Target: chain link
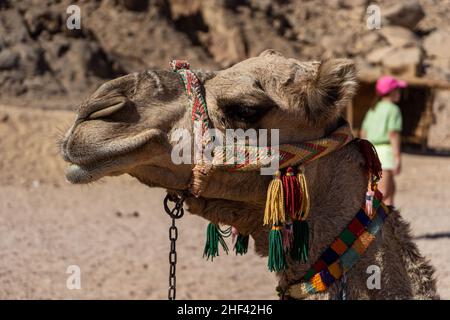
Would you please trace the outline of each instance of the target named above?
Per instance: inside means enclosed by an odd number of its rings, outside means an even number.
[[[168,300],[175,300],[176,296],[176,266],[177,260],[176,241],[178,238],[178,230],[176,226],[175,221],[183,216],[184,214],[183,204],[185,199],[184,195],[179,196],[174,194],[170,194],[168,193],[164,200],[164,208],[166,212],[172,219],[172,223],[169,229],[169,238],[170,242],[169,261],[170,266],[169,273],[169,279]],[[176,203],[173,209],[169,209],[168,201]]]

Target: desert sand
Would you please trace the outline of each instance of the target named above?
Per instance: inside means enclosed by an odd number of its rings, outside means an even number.
[[[166,299],[168,282],[169,219],[162,209],[164,190],[150,189],[129,177],[107,178],[89,185],[69,185],[64,179],[65,164],[58,155],[57,139],[70,125],[74,116],[72,112],[0,106],[0,299]],[[252,251],[252,242],[247,256],[222,255],[211,262],[202,258],[206,221],[189,213],[179,222],[177,298],[184,299],[276,299],[276,278],[266,270],[266,259],[259,257]],[[450,299],[450,197],[448,186],[450,178],[450,157],[404,154],[403,172],[398,179],[398,203],[403,215],[411,224],[414,236],[423,254],[427,256],[435,267],[439,294],[445,299]],[[78,265],[81,271],[81,289],[67,289],[66,282],[69,276],[66,272],[69,265]]]

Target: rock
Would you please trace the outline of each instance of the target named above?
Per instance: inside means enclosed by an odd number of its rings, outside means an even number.
[[[136,11],[144,11],[148,9],[148,0],[120,0],[120,2],[123,6],[129,10]]]
[[[425,74],[427,78],[435,79],[439,80],[448,81],[450,82],[450,61],[446,60],[433,60],[432,64],[428,61],[425,62]]]
[[[408,29],[398,26],[386,26],[381,28],[379,32],[390,45],[396,47],[417,46],[418,40],[414,34]]]
[[[20,57],[19,53],[16,52],[10,49],[5,49],[0,52],[0,70],[6,70],[13,69],[17,67],[19,63]]]
[[[5,45],[10,46],[18,42],[23,42],[30,41],[30,37],[26,26],[18,10],[12,9],[0,10],[0,38],[4,46]]]
[[[421,5],[418,0],[407,0],[405,1],[399,1],[391,7],[385,9],[381,7],[381,13],[382,17],[388,24],[393,25],[401,26],[410,29],[414,29],[419,22],[425,15],[424,11]]]
[[[5,113],[6,114],[0,114],[0,122],[8,122],[9,120],[9,115]]]
[[[450,59],[446,58],[430,58],[426,60],[426,62],[428,66],[432,66],[436,68],[445,70],[448,74],[450,71]]]
[[[370,31],[356,38],[356,42],[354,47],[355,51],[355,54],[358,55],[362,53],[371,52],[373,48],[380,47],[380,41],[381,37],[380,36],[377,32]]]
[[[250,0],[250,2],[251,6],[265,12],[269,12],[270,11],[273,5],[272,0]]]
[[[174,58],[187,58],[194,68],[221,69],[270,48],[278,50],[286,56],[304,60],[315,60],[327,57],[345,57],[360,59],[358,63],[367,70],[378,73],[391,69],[397,72],[409,72],[423,67],[419,64],[415,69],[417,61],[417,50],[397,59],[395,49],[420,47],[419,43],[424,37],[429,67],[426,75],[440,74],[439,78],[445,78],[448,70],[448,30],[440,30],[446,25],[450,11],[438,0],[429,4],[427,0],[379,0],[383,20],[381,30],[369,31],[366,26],[368,0],[334,0],[330,1],[292,0],[128,0],[76,1],[81,10],[81,30],[69,30],[65,25],[67,16],[65,9],[75,1],[67,0],[40,0],[0,1],[0,95],[10,96],[23,95],[31,98],[56,96],[58,92],[63,92],[75,100],[85,96],[106,80],[127,73],[153,68],[167,68],[167,61]],[[422,19],[424,10],[428,16],[420,22],[420,38],[410,31]],[[428,31],[437,29],[428,36],[424,36]]]
[[[450,91],[438,90],[435,93],[434,103],[432,108],[433,116],[433,122],[429,128],[428,137],[428,146],[432,148],[439,149],[450,149],[450,109],[448,103],[450,100]]]
[[[358,71],[358,75],[362,78],[371,78],[371,79],[380,77],[382,75],[382,71],[381,66],[377,65],[370,64],[366,59],[360,57],[356,57],[358,58],[355,58],[355,64]]]
[[[23,84],[26,89],[29,93],[32,93],[34,97],[41,99],[44,95],[55,95],[55,96],[67,93],[62,86],[60,82],[55,80],[56,79],[46,72],[46,74],[32,77],[28,77],[24,79]]]
[[[56,33],[61,30],[62,25],[62,21],[61,17],[57,12],[51,11],[44,7],[43,7],[38,10],[30,10],[25,13],[24,18],[27,25],[28,29],[32,36],[36,37],[41,34],[44,30],[52,34]]]
[[[442,28],[444,29],[439,29],[430,34],[423,42],[423,46],[427,54],[426,56],[439,58],[450,59],[450,28]]]
[[[385,46],[385,47],[378,48],[369,53],[366,57],[366,59],[369,63],[373,64],[377,64],[381,63],[384,58],[391,52],[395,49],[389,46]]]
[[[44,58],[44,53],[42,49],[38,44],[29,44],[19,43],[13,48],[18,52],[20,56],[20,69],[27,74],[32,76],[36,75],[40,75],[44,73],[48,70],[48,66]]]
[[[366,0],[338,0],[339,6],[342,8],[356,8],[364,6],[366,6]]]
[[[411,77],[418,76],[420,72],[420,68],[422,60],[422,53],[420,49],[421,48],[413,47],[411,48],[393,48],[393,50],[388,52],[383,56],[382,60],[382,64],[386,71],[393,74],[398,76],[402,76]]]
[[[32,185],[33,188],[38,188],[40,185],[41,184],[39,180],[33,180],[31,185]]]
[[[325,56],[330,57],[345,57],[351,38],[350,40],[350,35],[346,34],[348,35],[342,35],[344,36],[338,38],[334,36],[329,36],[327,35],[321,38],[321,45],[325,51]]]
[[[237,22],[237,17],[224,8],[218,8],[215,2],[211,1],[206,3],[203,8],[203,17],[206,25],[208,25],[210,33],[203,36],[203,41],[209,44],[210,51],[222,65],[230,65],[239,61],[246,56],[245,47],[245,41],[242,28]]]

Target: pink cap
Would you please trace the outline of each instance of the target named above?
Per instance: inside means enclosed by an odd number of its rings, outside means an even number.
[[[391,92],[392,91],[398,88],[403,88],[407,87],[407,83],[404,81],[395,79],[394,77],[390,76],[383,76],[377,80],[376,87],[377,94],[380,96],[384,96]]]

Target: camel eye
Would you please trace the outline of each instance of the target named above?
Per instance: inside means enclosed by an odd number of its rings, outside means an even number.
[[[254,122],[264,113],[264,109],[257,106],[252,106],[240,103],[231,102],[230,100],[225,103],[223,101],[220,105],[226,117],[231,120],[242,122]]]
[[[249,123],[257,121],[265,115],[274,105],[273,101],[269,99],[254,98],[250,96],[246,96],[247,99],[229,99],[223,98],[218,100],[218,105],[223,111],[223,112],[228,119],[236,121]]]
[[[125,101],[122,101],[113,105],[99,110],[92,113],[88,116],[88,119],[92,120],[93,119],[103,118],[111,115],[121,109],[125,106]]]
[[[231,116],[239,120],[246,121],[252,120],[252,119],[256,117],[258,113],[258,109],[253,108],[245,106],[241,106],[237,105],[230,108]]]

